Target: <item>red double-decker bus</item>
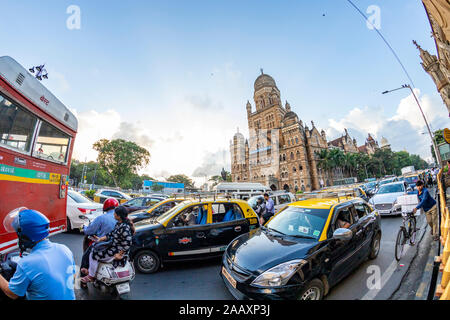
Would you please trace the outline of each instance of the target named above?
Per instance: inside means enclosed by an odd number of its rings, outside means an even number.
[[[63,104],[30,73],[11,57],[0,57],[0,256],[17,248],[17,238],[15,233],[9,233],[5,230],[2,222],[4,217],[12,210],[22,206],[40,211],[49,218],[51,235],[66,230],[66,214],[68,178],[73,147],[78,125],[77,120],[73,113]]]

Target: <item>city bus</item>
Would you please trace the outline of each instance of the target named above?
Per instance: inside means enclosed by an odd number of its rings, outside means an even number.
[[[24,207],[37,210],[46,215],[50,221],[50,231],[52,235],[66,230],[66,214],[68,178],[73,147],[75,140],[78,124],[77,120],[73,113],[52,94],[42,83],[11,57],[3,56],[0,60],[0,256],[18,248],[16,233],[8,233],[5,229],[2,222],[5,216],[15,208]]]

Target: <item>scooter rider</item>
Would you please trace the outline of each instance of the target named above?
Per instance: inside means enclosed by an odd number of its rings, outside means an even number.
[[[3,224],[7,232],[16,232],[18,236],[18,242],[21,254],[27,249],[31,250],[29,254],[23,256],[17,263],[17,268],[9,283],[0,275],[0,288],[9,298],[14,299],[24,296],[30,300],[75,300],[74,286],[75,276],[75,264],[72,252],[65,245],[54,243],[47,239],[49,235],[49,229],[50,221],[46,216],[37,211],[21,207],[10,212],[4,219]]]
[[[103,204],[103,210],[104,214],[95,218],[89,225],[81,230],[85,235],[94,235],[100,238],[111,232],[114,228],[117,222],[114,217],[114,209],[119,206],[118,200],[114,198],[107,198]],[[82,276],[87,275],[87,271],[89,267],[89,256],[93,246],[89,246],[83,255],[81,264],[80,269]]]

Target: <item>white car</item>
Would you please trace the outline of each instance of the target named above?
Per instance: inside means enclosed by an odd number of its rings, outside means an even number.
[[[401,214],[401,205],[397,203],[397,198],[407,194],[407,190],[404,182],[394,182],[381,185],[376,193],[369,201],[370,204],[373,205],[380,215],[397,215]]]
[[[80,228],[86,221],[84,218],[80,218],[80,216],[86,216],[84,215],[95,216],[103,213],[103,205],[98,203],[94,202],[88,198],[81,194],[73,190],[68,190],[67,197],[67,230],[69,231]]]

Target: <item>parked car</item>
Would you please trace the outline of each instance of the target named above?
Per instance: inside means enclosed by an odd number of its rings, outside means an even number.
[[[85,222],[85,218],[80,218],[80,215],[94,215],[99,214],[103,212],[103,208],[102,204],[94,202],[80,193],[73,190],[68,190],[67,195],[67,230],[69,231],[80,228]]]
[[[135,211],[148,209],[157,203],[165,199],[166,198],[158,197],[154,197],[150,196],[148,197],[140,197],[134,198],[122,204],[123,206],[127,207],[129,213],[135,212]]]
[[[419,179],[420,178],[418,174],[413,174],[409,175],[405,175],[404,180],[411,189],[414,190],[416,189],[416,183]]]
[[[397,204],[397,199],[399,196],[406,195],[408,191],[406,186],[404,182],[395,182],[381,185],[377,192],[369,201],[381,215],[397,215],[401,214],[401,205]]]
[[[245,201],[234,199],[186,200],[158,217],[149,221],[145,220],[135,223],[136,232],[133,238],[133,244],[130,252],[136,268],[140,273],[153,273],[159,270],[162,263],[170,261],[178,261],[204,259],[222,255],[227,245],[238,236],[259,227],[258,217]],[[187,215],[192,213],[195,217],[195,225],[186,225],[183,221]]]
[[[135,211],[127,216],[135,223],[144,220],[160,216],[162,214],[171,209],[186,199],[178,198],[180,199],[165,199],[160,201],[147,209]]]
[[[94,196],[94,201],[101,203],[103,203],[106,199],[110,198],[114,198],[118,200],[121,204],[125,203],[127,201],[132,199],[130,196],[122,192],[117,190],[101,189],[99,190],[98,190]]]
[[[265,226],[240,236],[228,245],[223,256],[221,275],[226,286],[232,295],[238,299],[285,299],[318,300],[323,298],[329,290],[361,264],[366,258],[375,259],[379,253],[381,236],[380,217],[363,199],[350,197],[341,198],[314,198],[290,204],[273,217]],[[349,228],[339,228],[338,219],[348,222]]]

